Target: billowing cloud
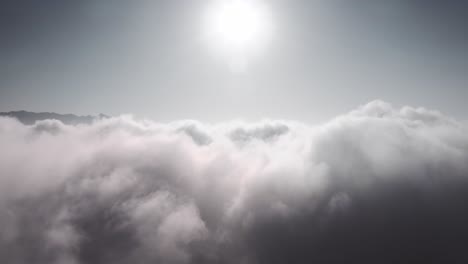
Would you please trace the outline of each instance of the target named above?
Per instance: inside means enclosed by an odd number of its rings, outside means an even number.
[[[98,120],[91,124],[66,125],[54,120],[39,121],[32,125],[24,125],[11,118],[0,117],[0,263],[27,263],[122,263],[247,263],[467,263],[466,242],[468,238],[468,132],[466,125],[435,111],[408,107],[397,109],[384,102],[375,101],[319,126],[283,121],[268,121],[252,124],[236,122],[212,125],[189,121],[161,124],[148,121],[137,121],[128,116]]]

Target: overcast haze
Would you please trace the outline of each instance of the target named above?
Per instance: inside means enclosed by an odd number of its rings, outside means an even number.
[[[265,1],[270,8],[275,29],[272,40],[262,53],[251,60],[247,70],[241,73],[232,71],[224,61],[214,55],[203,41],[202,16],[203,10],[211,1],[151,1],[147,0],[123,1],[20,0],[16,1],[1,1],[0,16],[0,110],[56,111],[61,113],[92,114],[103,113],[113,115],[128,113],[163,121],[178,119],[195,119],[212,122],[240,118],[250,120],[269,118],[293,119],[311,122],[323,121],[375,99],[382,99],[397,105],[429,106],[465,120],[467,115],[468,51],[467,1],[424,1],[420,0],[382,1],[359,0],[345,1]]]

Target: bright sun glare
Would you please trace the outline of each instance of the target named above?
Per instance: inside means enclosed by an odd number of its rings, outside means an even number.
[[[227,56],[231,63],[238,64],[245,64],[248,59],[253,55],[261,51],[271,36],[272,26],[271,15],[266,5],[260,0],[215,0],[207,9],[204,19],[204,29],[210,43],[216,50],[221,51],[224,56]]]

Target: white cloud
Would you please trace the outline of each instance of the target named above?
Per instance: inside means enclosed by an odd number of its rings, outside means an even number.
[[[362,249],[355,242],[358,238],[381,239],[383,244],[363,245],[377,250],[394,241],[387,234],[411,228],[407,241],[421,243],[415,250],[425,248],[425,229],[434,229],[442,241],[453,248],[452,255],[460,254],[450,237],[456,232],[467,238],[467,229],[458,222],[468,218],[463,204],[468,201],[468,133],[466,126],[436,111],[407,107],[398,110],[385,102],[375,101],[319,126],[314,127],[295,122],[279,121],[266,121],[254,124],[234,123],[207,125],[194,121],[177,122],[166,124],[135,120],[129,116],[99,120],[92,124],[71,126],[47,119],[28,127],[10,118],[0,118],[0,259],[2,263],[51,263],[134,263],[141,262],[184,263],[277,263],[301,258],[332,263],[340,263],[331,252],[333,248],[351,256]],[[389,230],[378,229],[383,234],[371,235],[373,227],[380,227],[385,221],[373,212],[393,221]],[[422,217],[429,217],[423,226],[412,223]],[[362,259],[363,263],[375,261],[371,255]]]

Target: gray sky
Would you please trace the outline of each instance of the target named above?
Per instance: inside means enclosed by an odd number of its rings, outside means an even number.
[[[467,1],[445,1],[401,0],[385,1],[365,0],[305,1],[266,0],[271,12],[275,29],[271,42],[262,53],[251,60],[246,70],[239,72],[233,71],[202,39],[202,15],[209,0],[175,1],[56,0],[0,1],[0,111],[21,110],[84,114],[103,113],[113,115],[128,113],[161,121],[180,119],[196,119],[213,122],[238,118],[253,120],[268,118],[294,119],[309,122],[320,122],[374,99],[381,99],[397,105],[423,106],[436,109],[462,119],[468,119],[468,6]]]

